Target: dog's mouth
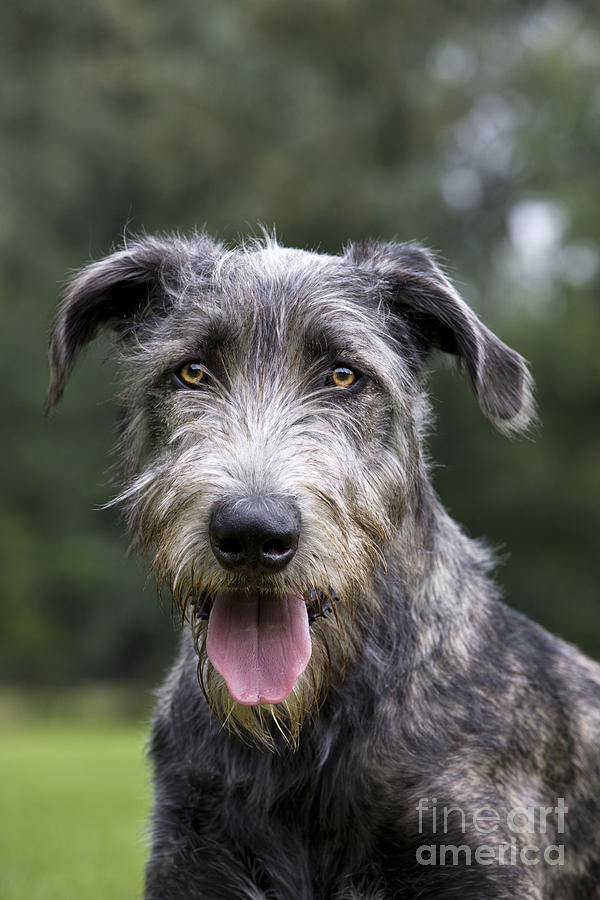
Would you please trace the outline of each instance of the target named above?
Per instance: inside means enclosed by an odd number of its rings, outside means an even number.
[[[208,659],[223,678],[233,699],[241,705],[275,704],[286,700],[309,661],[312,650],[309,626],[316,617],[325,615],[331,608],[330,595],[310,590],[308,602],[302,593],[275,594],[254,589],[245,591],[219,591],[212,595],[201,594],[196,605],[196,616],[209,620],[205,646]]]

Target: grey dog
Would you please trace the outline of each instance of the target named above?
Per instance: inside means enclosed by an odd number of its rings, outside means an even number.
[[[490,576],[491,554],[450,520],[431,487],[423,443],[431,416],[422,381],[428,358],[435,349],[456,356],[486,417],[503,433],[524,431],[534,414],[530,379],[524,360],[483,326],[424,248],[414,244],[358,242],[336,256],[283,248],[272,235],[230,249],[204,235],[139,238],[102,261],[87,266],[72,280],[58,313],[51,343],[50,408],[59,398],[78,352],[102,328],[113,331],[119,351],[122,383],[121,503],[137,547],[150,558],[159,583],[168,585],[184,624],[179,657],[159,694],[150,746],[155,792],[151,852],[146,875],[145,900],[268,900],[433,898],[559,900],[600,898],[600,666],[500,602]]]

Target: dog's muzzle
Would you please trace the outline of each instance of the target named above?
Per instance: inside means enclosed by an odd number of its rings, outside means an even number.
[[[247,577],[247,588],[215,591],[208,613],[209,620],[206,649],[209,660],[224,679],[232,698],[242,705],[272,704],[285,700],[308,663],[312,649],[307,606],[301,593],[294,592],[274,594],[256,587],[258,577],[282,572],[295,556],[300,536],[300,513],[294,499],[275,495],[254,495],[240,498],[227,498],[216,503],[211,511],[209,533],[212,551],[220,566],[230,572]]]
[[[226,499],[215,504],[210,516],[209,533],[212,551],[219,564],[228,571],[254,573],[277,573],[286,568],[296,553],[300,534],[300,512],[293,499],[277,496],[257,496]]]

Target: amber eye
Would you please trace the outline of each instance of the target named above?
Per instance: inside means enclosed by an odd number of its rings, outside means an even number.
[[[192,388],[199,387],[206,375],[206,371],[201,364],[194,362],[189,362],[184,365],[177,371],[177,375],[180,381],[185,385]]]
[[[346,388],[350,387],[357,381],[357,374],[351,369],[344,367],[336,367],[332,372],[331,377],[333,382],[337,387]]]

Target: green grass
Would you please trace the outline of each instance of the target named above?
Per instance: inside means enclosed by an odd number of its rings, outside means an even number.
[[[145,830],[149,804],[149,776],[144,757],[144,728],[118,723],[104,723],[100,725],[50,722],[3,728],[0,740],[0,897],[5,900],[135,900],[141,896],[145,845]]]

